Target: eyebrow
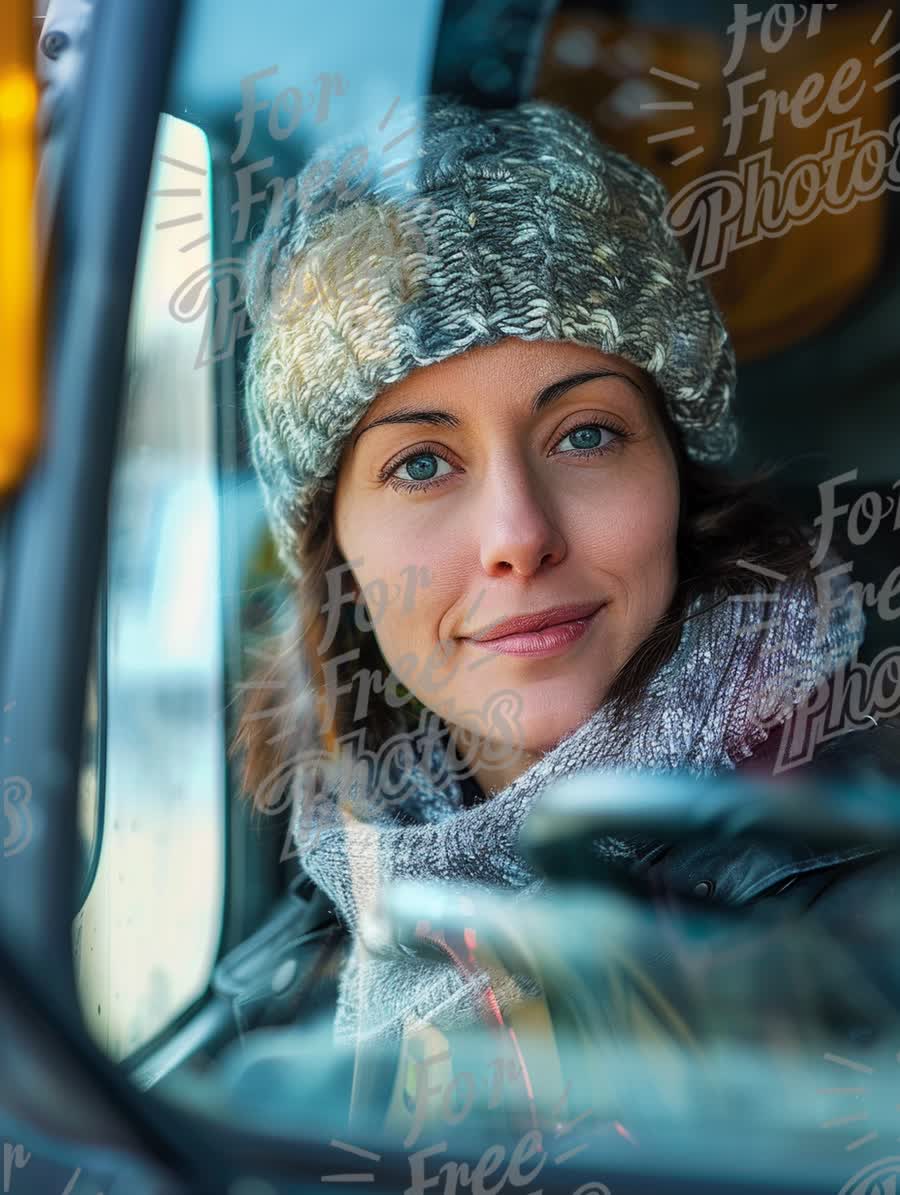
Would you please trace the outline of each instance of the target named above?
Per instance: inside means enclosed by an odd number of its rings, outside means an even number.
[[[642,387],[626,374],[612,369],[581,371],[551,383],[538,392],[532,402],[532,415],[539,414],[571,389],[588,381],[608,377],[618,377],[624,380],[646,399],[647,395]],[[433,426],[460,427],[461,420],[450,412],[438,409],[424,410],[403,407],[392,413],[374,420],[364,428],[355,432],[351,438],[351,450],[355,448],[360,437],[366,432],[377,426],[385,424],[425,424]]]

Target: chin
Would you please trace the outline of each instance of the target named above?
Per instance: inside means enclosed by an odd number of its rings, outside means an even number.
[[[525,723],[524,750],[530,754],[544,754],[556,746],[586,722],[596,711],[598,705],[589,704],[576,708],[571,707],[557,712],[537,711],[528,716],[522,716]]]

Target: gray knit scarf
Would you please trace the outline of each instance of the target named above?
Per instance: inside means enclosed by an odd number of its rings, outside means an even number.
[[[487,977],[462,974],[448,959],[414,954],[379,931],[373,912],[382,886],[406,880],[499,887],[516,894],[516,899],[536,895],[545,884],[516,851],[516,836],[537,799],[553,781],[587,769],[672,772],[698,776],[731,770],[788,717],[795,706],[839,667],[855,659],[866,629],[863,610],[846,576],[831,579],[831,598],[821,609],[808,579],[778,584],[771,595],[758,586],[745,595],[707,595],[692,602],[675,652],[651,679],[640,702],[613,728],[608,702],[508,786],[481,804],[465,808],[459,779],[446,766],[446,743],[426,735],[411,739],[407,768],[400,768],[407,783],[397,797],[397,769],[391,773],[391,793],[382,800],[376,784],[366,793],[368,814],[362,814],[357,791],[312,802],[299,767],[295,778],[292,832],[303,868],[332,901],[352,933],[352,946],[341,976],[334,1030],[336,1042],[361,1042],[396,1038],[420,1020],[444,1030],[478,1020]],[[593,843],[599,858],[627,860],[643,852],[644,841],[608,836]],[[535,990],[526,977],[510,976],[506,988],[493,988],[501,1006]],[[837,559],[831,552],[824,563],[830,567]]]

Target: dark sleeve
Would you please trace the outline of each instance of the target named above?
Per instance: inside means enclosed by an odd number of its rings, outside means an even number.
[[[764,1049],[785,1042],[813,1057],[828,1051],[848,1051],[879,1040],[891,1043],[900,1031],[900,853],[838,863],[832,868],[798,876],[787,884],[779,883],[750,904],[725,911],[661,899],[641,902],[646,920],[628,941],[645,990],[655,992],[658,1006],[673,1006],[701,1043],[732,1042]]]
[[[836,1027],[852,1040],[869,1041],[884,1037],[892,1039],[900,1029],[900,852],[895,851],[839,867],[821,886],[802,916],[808,923],[806,935],[813,949],[816,942],[821,943],[822,955],[820,967],[825,1008],[831,1007],[840,1020]]]
[[[779,781],[806,780],[817,777],[825,780],[859,782],[884,779],[900,784],[900,717],[878,719],[876,723],[865,721],[861,727],[847,727],[825,739],[822,729],[818,729],[809,743],[810,758],[801,762],[792,752],[795,722],[793,717],[774,729],[750,756],[736,764],[736,772],[748,778],[772,778]],[[809,737],[810,727],[805,727],[804,736]]]
[[[846,1049],[896,1037],[900,1027],[900,856],[893,852],[837,865],[831,870],[801,876],[736,913],[744,921],[733,951],[726,948],[708,965],[706,992],[712,1004],[731,1011],[734,1026],[753,1039],[786,1032],[797,1044],[804,1042],[813,1050]]]

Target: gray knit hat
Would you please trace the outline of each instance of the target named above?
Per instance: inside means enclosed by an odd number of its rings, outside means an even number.
[[[655,377],[691,460],[725,463],[737,448],[737,429],[731,412],[737,366],[728,332],[704,277],[692,277],[685,253],[663,214],[670,195],[656,176],[596,139],[586,122],[556,105],[528,100],[511,109],[479,110],[445,96],[430,96],[401,110],[391,124],[398,131],[419,123],[419,151],[400,170],[372,160],[386,133],[365,130],[321,147],[293,182],[295,188],[271,218],[248,259],[247,307],[254,326],[248,353],[244,388],[251,445],[280,559],[290,575],[298,577],[296,532],[308,521],[312,499],[322,489],[333,491],[342,445],[381,389],[421,367],[513,335],[528,340],[568,340],[621,356]]]

